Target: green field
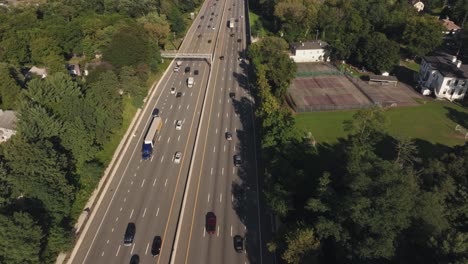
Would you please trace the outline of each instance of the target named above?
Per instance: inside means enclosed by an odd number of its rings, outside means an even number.
[[[456,105],[448,102],[429,102],[423,105],[412,107],[404,107],[387,110],[386,114],[389,119],[389,123],[388,130],[389,134],[395,137],[409,137],[415,139],[420,139],[435,144],[451,146],[464,144],[465,140],[463,135],[455,130],[456,123],[468,128],[468,109]],[[318,143],[334,143],[338,141],[338,138],[343,138],[347,135],[343,130],[343,121],[351,119],[353,115],[356,111],[338,111],[336,112],[324,112],[302,113],[295,116],[296,122],[296,126],[308,132],[310,131]]]

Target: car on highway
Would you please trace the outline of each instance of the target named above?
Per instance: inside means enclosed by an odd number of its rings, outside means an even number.
[[[211,43],[212,42],[211,38],[209,41],[208,39],[208,43]]]
[[[175,94],[176,89],[174,88],[176,87],[171,87],[170,92],[171,94]]]
[[[181,130],[182,126],[182,120],[176,120],[176,125],[175,126],[176,130]]]
[[[234,98],[235,96],[235,92],[230,92],[229,95],[230,98]]]
[[[238,235],[235,235],[233,239],[234,249],[235,247],[236,252],[241,253],[244,251],[244,240],[242,236]]]
[[[212,212],[208,212],[206,215],[206,230],[208,234],[214,234],[214,233],[216,229],[216,215]]]
[[[235,22],[238,22],[240,20],[236,19],[235,18]]]
[[[175,72],[179,72],[180,67],[179,66],[175,66],[173,71]]]
[[[238,155],[234,155],[234,165],[237,167],[241,166],[242,162],[242,160],[241,156],[237,154]]]
[[[242,40],[241,39],[237,39],[237,41],[239,44]]]
[[[212,19],[214,18],[210,18],[210,21],[214,20]]]
[[[135,255],[132,256],[130,260],[130,264],[139,264],[140,260],[139,256],[135,254]]]
[[[190,73],[191,68],[189,66],[185,67],[184,73],[185,72],[186,73]]]
[[[133,242],[136,231],[136,227],[134,223],[130,222],[131,223],[128,223],[124,236],[124,246],[130,246]]]
[[[228,132],[226,132],[225,136],[228,141],[231,141],[232,139],[232,133]]]
[[[200,19],[203,19],[204,17],[205,16],[201,16]]]
[[[215,27],[212,27],[212,30],[215,30]]]
[[[196,37],[201,38],[202,36],[202,34],[200,34]]]
[[[220,60],[224,60],[224,56],[220,56],[220,58],[219,56]]]
[[[182,153],[179,151],[177,151],[174,156],[174,163],[179,164],[181,160]]]
[[[232,33],[231,32],[230,37],[234,37],[235,35],[236,34]]]
[[[194,75],[198,75],[199,74],[199,70],[194,70]]]
[[[158,108],[154,108],[152,114],[153,117],[159,117],[159,109]]]
[[[201,27],[200,23],[197,27],[198,28],[200,28]]]
[[[155,236],[153,240],[151,249],[151,253],[153,257],[158,256],[159,256],[162,242],[162,240],[160,236]]]
[[[214,15],[214,12],[212,12],[211,15]]]
[[[182,96],[182,92],[177,92],[176,94],[176,98],[180,98]]]

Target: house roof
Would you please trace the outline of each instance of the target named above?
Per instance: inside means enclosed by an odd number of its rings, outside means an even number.
[[[41,76],[45,74],[46,76],[47,74],[47,69],[45,68],[39,68],[35,66],[33,66],[28,72],[28,73],[32,73],[37,75],[41,75]]]
[[[442,19],[441,21],[444,27],[449,31],[454,31],[462,29],[452,21],[447,18],[446,19]]]
[[[370,75],[369,77],[370,81],[384,81],[393,82],[397,82],[398,80],[395,76],[391,76],[375,75]]]
[[[443,76],[448,77],[452,77],[468,79],[468,65],[462,63],[458,69],[457,62],[453,62],[453,56],[446,54],[437,54],[432,56],[426,56],[423,58],[426,62],[431,64],[432,69],[440,72]]]
[[[291,45],[292,49],[297,50],[307,50],[324,49],[327,45],[328,47],[328,43],[320,40],[315,40],[317,41],[309,41],[296,43],[292,43]]]
[[[16,120],[17,122],[16,112],[14,111],[4,111],[0,109],[0,128],[15,130],[16,128]]]

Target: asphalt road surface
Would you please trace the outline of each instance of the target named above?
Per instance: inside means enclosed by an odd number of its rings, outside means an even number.
[[[154,96],[150,98],[142,119],[107,190],[99,207],[93,209],[95,214],[70,260],[71,263],[128,263],[132,255],[138,254],[142,263],[262,263],[262,244],[259,223],[258,194],[256,169],[255,138],[253,123],[253,100],[249,93],[245,56],[246,40],[245,7],[243,1],[223,0],[207,0],[188,32],[179,52],[213,54],[213,63],[199,59],[183,59],[179,72],[173,72],[174,62],[170,67],[170,71],[164,77]],[[151,111],[157,107],[164,124],[157,135],[152,160],[142,161],[141,154],[143,140],[151,120]],[[133,243],[129,246],[123,246],[125,227],[131,222],[136,224],[136,233]],[[217,217],[215,234],[208,235],[205,228],[205,215],[212,211]],[[151,254],[151,244],[155,235],[162,236],[161,254],[154,259]],[[239,253],[234,250],[233,235],[240,235],[245,238],[245,250]],[[243,163],[240,167],[234,166],[233,158],[235,154],[241,155]],[[174,154],[178,151],[183,152],[180,164],[174,164]],[[186,86],[188,76],[194,77],[195,83],[191,89]],[[176,130],[175,125],[177,119],[182,121],[182,130]],[[172,87],[183,96],[177,97],[169,91]],[[234,28],[229,28],[229,19],[236,19]],[[232,140],[226,140],[226,132],[232,133]],[[190,66],[190,72],[183,71]]]

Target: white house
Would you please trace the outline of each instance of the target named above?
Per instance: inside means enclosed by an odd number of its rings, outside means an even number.
[[[438,98],[442,98],[450,100],[450,101],[463,99],[467,92],[468,82],[468,65],[464,64],[454,56],[446,54],[440,54],[433,56],[425,56],[422,60],[418,77],[418,84],[421,89],[421,91],[424,95],[428,95],[432,93]]]
[[[16,112],[12,111],[4,111],[0,109],[0,143],[2,143],[6,141],[12,136],[16,134],[16,122],[17,120],[16,116]]]
[[[418,11],[416,12],[421,12],[424,8],[424,3],[418,0],[409,0],[410,4],[414,6],[413,7]]]
[[[453,35],[459,33],[461,29],[461,27],[456,24],[448,18],[440,20],[445,30],[443,32],[444,34],[449,35]]]
[[[326,53],[326,48],[328,45],[326,42],[318,40],[314,41],[310,41],[306,42],[294,43],[291,46],[291,52],[290,57],[296,62],[316,62],[328,60],[328,57]]]

